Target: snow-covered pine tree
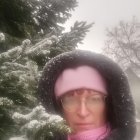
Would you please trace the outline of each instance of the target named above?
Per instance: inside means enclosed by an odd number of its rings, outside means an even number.
[[[71,16],[70,11],[74,8],[76,4],[76,0],[51,0],[47,1],[43,0],[37,0],[35,1],[27,0],[29,6],[30,6],[32,10],[35,6],[36,19],[38,20],[35,20],[35,16],[32,15],[31,17],[34,22],[35,23],[29,27],[33,28],[36,32],[32,37],[30,30],[26,30],[31,34],[21,38],[15,31],[16,36],[8,32],[9,27],[14,33],[14,30],[12,30],[12,26],[5,26],[5,30],[2,30],[3,24],[0,25],[0,50],[1,48],[0,57],[0,139],[6,140],[13,136],[17,136],[22,133],[20,132],[21,128],[25,125],[25,123],[21,124],[17,124],[12,117],[15,112],[17,112],[23,115],[28,114],[34,110],[31,110],[39,104],[36,97],[36,92],[37,84],[40,74],[45,63],[51,58],[55,56],[60,53],[72,50],[76,48],[78,43],[81,43],[91,25],[87,25],[86,22],[75,22],[75,23],[69,32],[62,32],[62,24]],[[44,12],[43,7],[47,8],[46,13],[50,14],[49,18],[47,18],[47,23],[43,25],[43,13]],[[14,46],[10,39],[11,38],[16,38],[19,42],[24,39],[20,46]],[[18,16],[14,19],[16,24],[17,22],[18,27],[25,25],[27,25],[23,22],[19,24],[17,20]],[[14,0],[15,4],[20,4],[15,0]],[[35,22],[39,21],[38,27]],[[35,133],[31,133],[33,138]],[[36,6],[39,6],[39,10],[36,11],[38,9]],[[40,134],[44,132],[40,131]],[[39,14],[41,16],[37,16]],[[41,21],[38,19],[42,19]],[[25,30],[21,30],[24,32]],[[38,5],[40,4],[43,6]],[[1,8],[0,13],[1,13]]]
[[[18,139],[27,140],[46,140],[53,139],[54,135],[55,134],[59,132],[60,133],[65,134],[70,132],[71,131],[69,127],[66,124],[65,126],[65,121],[61,117],[57,115],[49,114],[45,111],[45,107],[44,109],[41,105],[36,106],[38,107],[33,108],[32,112],[29,113],[24,115],[19,113],[15,112],[12,117],[14,121],[16,121],[17,124],[23,126],[20,129],[21,135],[14,137],[10,138],[10,140],[20,140]]]
[[[0,24],[0,31],[4,33],[7,39],[4,47],[2,50],[4,51],[8,49],[8,47],[11,47],[16,45],[20,45],[22,41],[26,38],[30,39],[33,42],[38,42],[38,39],[41,38],[47,34],[50,33],[58,34],[64,30],[63,25],[67,19],[71,16],[70,12],[77,6],[77,4],[76,0],[10,0],[6,1],[4,0],[0,0],[0,7],[1,5],[0,12],[1,21]]]

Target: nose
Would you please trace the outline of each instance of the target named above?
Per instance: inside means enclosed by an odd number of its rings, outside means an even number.
[[[77,112],[79,117],[85,118],[86,117],[91,113],[89,112],[88,109],[86,105],[86,103],[83,99],[80,104]]]

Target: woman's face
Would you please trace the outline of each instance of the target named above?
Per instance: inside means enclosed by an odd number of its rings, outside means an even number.
[[[68,124],[71,128],[74,134],[75,133],[83,131],[100,127],[106,122],[106,110],[105,97],[106,97],[103,93],[99,93],[99,92],[87,89],[81,89],[79,90],[75,90],[65,94],[61,99],[63,107],[64,114],[64,118],[65,118]]]

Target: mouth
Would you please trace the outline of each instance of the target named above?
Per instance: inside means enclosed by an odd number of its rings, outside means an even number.
[[[93,124],[89,123],[77,123],[76,125],[78,129],[87,130],[92,129],[93,128]]]

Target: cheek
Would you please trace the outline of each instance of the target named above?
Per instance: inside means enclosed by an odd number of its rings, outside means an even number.
[[[76,117],[76,113],[65,112],[64,110],[64,118],[68,124],[68,125],[72,125],[74,122]]]
[[[92,117],[94,121],[98,121],[101,122],[105,120],[106,118],[106,106],[105,105],[97,109],[95,109],[92,113]]]
[[[104,106],[100,107],[102,108],[96,109],[96,111],[95,111],[98,115],[103,114],[106,112],[106,107]]]

